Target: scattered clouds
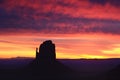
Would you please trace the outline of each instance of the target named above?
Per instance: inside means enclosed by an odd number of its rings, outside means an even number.
[[[114,34],[120,34],[119,29],[120,31],[120,14],[119,16],[120,10],[119,11],[120,7],[119,8],[120,1],[118,0],[63,0],[38,0],[0,0],[0,23],[0,27],[1,31],[0,34],[6,34],[14,32],[15,33],[31,33],[35,32],[44,33],[86,33],[95,33]]]

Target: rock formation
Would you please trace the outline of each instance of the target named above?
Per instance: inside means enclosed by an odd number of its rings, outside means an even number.
[[[30,62],[29,69],[28,71],[33,74],[46,76],[47,75],[48,76],[53,75],[51,76],[56,75],[64,74],[65,72],[65,74],[71,71],[71,69],[70,69],[63,64],[56,60],[55,43],[54,45],[51,40],[48,40],[44,42],[40,45],[39,50],[37,47],[36,50],[36,57],[32,62],[31,64]]]
[[[41,44],[39,48],[39,50],[38,50],[38,48],[36,48],[36,60],[41,61],[42,62],[43,61],[43,62],[47,62],[47,63],[55,62],[56,59],[56,53],[55,53],[55,44],[53,44],[51,40],[46,41]],[[39,51],[39,52],[38,51]]]

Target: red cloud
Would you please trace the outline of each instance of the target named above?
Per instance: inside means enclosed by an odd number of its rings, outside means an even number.
[[[35,1],[31,0],[6,0],[6,2],[3,6],[9,11],[14,10],[12,9],[16,9],[18,12],[20,7],[21,8],[22,6],[22,10],[20,10],[21,14],[22,14],[21,16],[26,14],[29,15],[29,13],[26,13],[27,9],[31,9],[34,10],[33,15],[34,18],[36,18],[35,16],[39,17],[40,15],[38,14],[51,12],[55,14],[57,14],[55,13],[65,15],[73,17],[81,17],[92,18],[109,19],[115,19],[120,20],[120,16],[119,15],[120,11],[119,8],[120,10],[119,6],[118,8],[114,6],[109,3],[104,4],[106,5],[97,4],[93,4],[88,0],[67,0],[61,1],[57,0],[59,1],[53,0],[33,0]]]
[[[0,27],[2,31],[3,26],[4,27],[5,27],[4,29],[10,31],[13,31],[11,32],[18,30],[21,32],[25,31],[26,33],[26,30],[30,32],[42,32],[61,33],[82,33],[91,32],[95,33],[96,32],[109,33],[120,34],[119,31],[120,27],[120,14],[119,16],[120,11],[120,7],[117,7],[108,2],[105,2],[107,3],[103,5],[96,3],[94,4],[89,0],[50,0],[6,0],[2,2],[1,8],[6,10],[7,12],[8,13],[4,15],[10,16],[10,18],[7,18],[2,16],[3,18],[0,19],[1,21],[2,26]],[[3,19],[7,22],[2,23]],[[16,18],[15,20],[16,15],[18,18],[18,22]],[[11,21],[11,16],[13,20],[14,21]],[[3,16],[4,14],[4,13],[2,14]],[[4,33],[4,31],[3,29],[3,33]],[[15,17],[13,17],[14,15]],[[7,28],[6,26],[7,24]],[[10,24],[12,25],[9,25]]]

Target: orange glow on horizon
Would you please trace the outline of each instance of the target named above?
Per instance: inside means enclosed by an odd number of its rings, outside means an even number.
[[[56,48],[57,58],[72,59],[84,58],[89,59],[97,58],[101,59],[106,58],[120,58],[120,4],[119,6],[120,1],[112,0],[16,0],[1,0],[0,3],[0,58],[24,57],[35,57],[35,51],[36,47],[39,47],[42,42],[46,40],[52,40],[54,44],[55,42]]]
[[[0,58],[4,58],[19,57],[35,57],[35,50],[37,46],[38,48],[40,44],[44,41],[50,39],[54,41],[52,42],[56,44],[56,53],[58,60],[59,58],[66,59],[78,59],[82,58],[91,59],[97,58],[101,59],[106,58],[119,58],[120,56],[120,36],[118,35],[113,36],[113,35],[94,34],[93,35],[89,34],[82,34],[84,35],[76,34],[67,34],[63,36],[62,34],[54,34],[51,36],[47,35],[43,34],[45,35],[39,37],[38,35],[34,36],[33,35],[29,36],[30,35],[8,36],[0,36],[1,37],[0,42]]]

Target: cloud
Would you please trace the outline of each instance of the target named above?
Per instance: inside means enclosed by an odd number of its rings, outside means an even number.
[[[120,15],[119,17],[120,9],[119,5],[120,1],[118,0],[63,0],[65,1],[57,0],[58,1],[54,0],[21,0],[0,0],[0,5],[1,3],[0,10],[0,24],[1,34],[14,33],[31,33],[35,32],[40,33],[96,33],[115,34],[120,34],[119,29],[120,31]]]
[[[118,0],[90,0],[91,3],[104,5],[109,4],[111,4],[113,6],[120,7],[120,1]]]
[[[6,0],[0,0],[0,4],[3,4],[5,1]]]
[[[9,41],[4,40],[0,40],[0,43],[14,43]]]
[[[32,16],[34,18],[42,16],[40,15],[49,14],[45,16],[47,17],[55,15],[56,14],[66,15],[64,16],[79,17],[96,18],[96,17],[99,18],[108,18],[119,19],[120,16],[118,15],[119,9],[114,6],[110,4],[111,3],[107,0],[107,2],[103,0],[102,1],[98,0],[99,1],[92,0],[88,1],[90,0],[84,0],[86,1],[80,0],[63,0],[65,1],[57,0],[58,1],[54,0],[43,0],[45,1],[41,0],[28,0],[30,1],[26,0],[17,0],[19,1],[11,0],[6,0],[6,3],[4,3],[3,7],[9,11],[15,10],[20,15],[22,16],[20,17],[24,17],[29,15],[29,17]],[[98,2],[99,3],[105,3],[104,2],[107,4],[103,5],[97,5]],[[112,4],[113,3],[117,3],[115,2],[116,0],[112,2],[111,0],[110,0]],[[92,3],[96,3],[96,4],[92,4]],[[118,3],[120,2],[119,0]],[[52,13],[53,15],[51,15]],[[73,13],[74,12],[76,13]]]

